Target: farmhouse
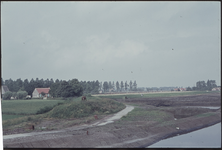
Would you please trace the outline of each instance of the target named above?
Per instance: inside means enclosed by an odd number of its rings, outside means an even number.
[[[175,88],[174,91],[186,91],[186,88]]]
[[[2,94],[4,94],[4,93],[9,91],[8,87],[5,85],[4,85],[0,88],[2,88]]]
[[[8,92],[9,90],[7,86],[3,85],[2,87],[1,85],[1,92],[3,98],[4,93]]]
[[[36,98],[45,97],[50,97],[50,96],[49,92],[50,88],[35,88],[32,94],[32,98]],[[44,96],[40,93],[44,92],[45,94],[45,96]]]
[[[215,87],[217,88],[213,88],[212,91],[221,91],[221,87]]]

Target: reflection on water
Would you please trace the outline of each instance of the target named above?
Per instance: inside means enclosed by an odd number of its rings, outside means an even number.
[[[174,137],[168,139],[162,140],[154,144],[147,147],[148,148],[176,148],[174,147],[181,148],[221,148],[221,123],[218,123],[218,124],[205,128],[192,132],[187,134],[181,135]]]

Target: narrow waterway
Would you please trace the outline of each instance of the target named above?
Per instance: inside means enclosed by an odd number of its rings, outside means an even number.
[[[195,131],[193,131],[193,132],[181,135],[166,139],[160,141],[154,144],[147,147],[148,148],[221,148],[221,123],[219,123],[212,126]]]

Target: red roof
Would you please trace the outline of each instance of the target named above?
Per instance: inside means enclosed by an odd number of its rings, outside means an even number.
[[[50,88],[36,88],[37,92],[40,94],[43,92],[47,94],[49,93]]]

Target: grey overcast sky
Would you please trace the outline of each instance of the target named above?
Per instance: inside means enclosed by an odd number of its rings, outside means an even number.
[[[1,51],[2,57],[1,61],[2,77],[5,80],[10,78],[14,80],[19,78],[23,79],[52,79],[67,80],[76,78],[80,81],[121,81],[128,82],[136,80],[138,87],[152,87],[175,86],[184,87],[193,86],[199,81],[215,80],[218,86],[221,82],[221,11],[220,2],[213,1],[191,2],[179,2],[174,1],[170,2],[63,2],[11,2],[3,1],[1,4]]]

